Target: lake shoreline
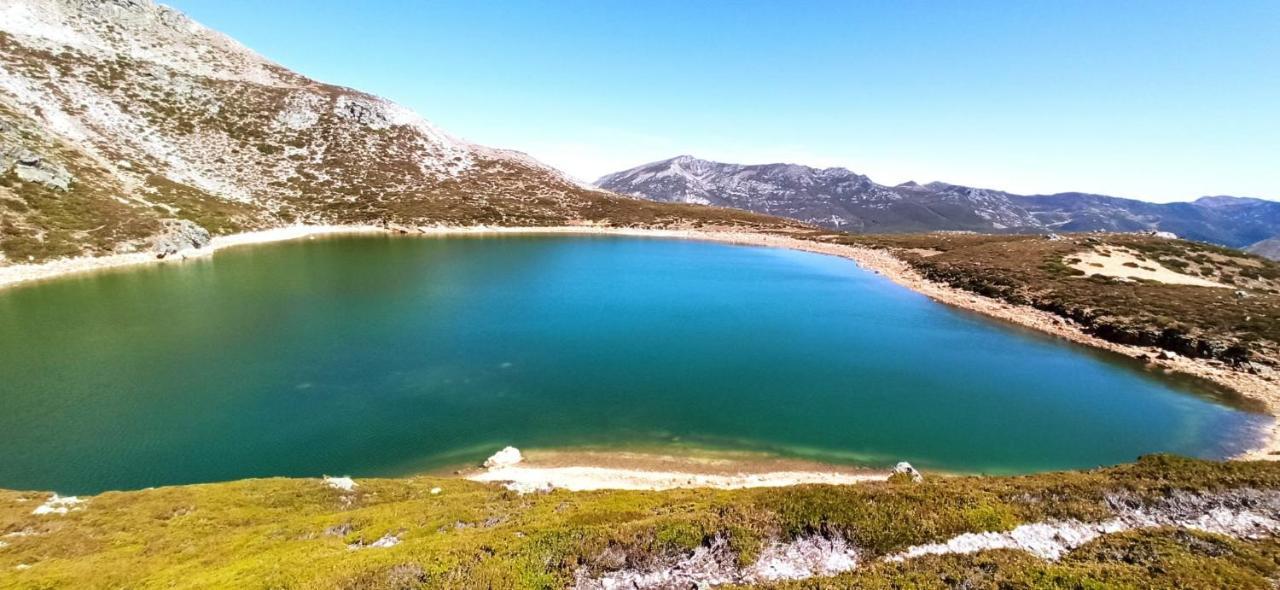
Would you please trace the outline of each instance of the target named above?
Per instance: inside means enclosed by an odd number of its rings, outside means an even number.
[[[556,449],[538,449],[525,452],[518,462],[463,469],[454,474],[470,481],[501,484],[508,489],[520,493],[530,493],[555,489],[574,491],[618,490],[651,491],[694,488],[739,489],[817,484],[847,485],[888,480],[891,470],[837,465],[750,452],[728,452],[705,450],[672,453],[655,451]]]
[[[161,259],[151,252],[62,259],[38,264],[20,264],[0,267],[0,289],[78,274],[157,263],[172,264],[208,256],[226,248],[326,236],[355,235],[406,235],[416,237],[435,237],[505,235],[602,235],[694,240],[741,245],[780,248],[841,257],[935,301],[1097,349],[1144,361],[1163,371],[1191,376],[1217,385],[1241,397],[1261,403],[1273,420],[1259,440],[1251,442],[1250,449],[1231,458],[1245,460],[1280,459],[1280,426],[1273,418],[1280,415],[1280,388],[1266,377],[1274,377],[1275,370],[1263,366],[1264,374],[1251,374],[1210,364],[1206,361],[1168,354],[1161,355],[1159,349],[1112,343],[1086,333],[1081,326],[1054,314],[1026,306],[1009,304],[925,279],[906,262],[886,250],[831,243],[782,234],[736,229],[672,229],[622,228],[590,225],[531,227],[474,226],[428,226],[418,227],[355,225],[300,225],[215,237],[207,247],[182,251]]]

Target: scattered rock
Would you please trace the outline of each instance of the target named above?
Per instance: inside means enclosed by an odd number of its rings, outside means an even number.
[[[1052,241],[1060,241],[1064,239],[1058,234],[1054,233],[1050,233],[1045,236],[1047,240]]]
[[[55,514],[64,515],[73,510],[79,510],[83,508],[83,501],[75,496],[61,497],[55,493],[47,500],[42,504],[32,511],[32,515],[44,515]]]
[[[483,462],[484,467],[489,468],[513,466],[523,461],[523,457],[520,451],[516,448],[511,446],[507,446],[490,457]]]
[[[163,230],[155,239],[153,245],[153,250],[159,259],[185,250],[202,248],[208,245],[211,239],[210,234],[206,229],[188,220],[175,219],[162,220]]]
[[[747,580],[752,582],[763,581],[799,580],[815,576],[832,576],[855,569],[859,561],[859,555],[855,548],[841,537],[828,538],[816,535],[796,539],[789,543],[772,542],[763,549],[756,563],[748,569]]]
[[[353,531],[353,527],[349,522],[332,526],[325,528],[325,534],[331,536],[345,537]]]
[[[371,544],[367,547],[374,548],[387,548],[396,546],[401,542],[398,536],[389,533]]]
[[[356,550],[366,548],[389,548],[398,545],[401,541],[399,536],[388,533],[372,543],[366,544],[360,541],[348,545],[348,550]]]
[[[922,482],[924,479],[923,475],[908,462],[903,461],[896,464],[892,472],[895,475],[904,475],[910,477],[911,481],[916,482]]]
[[[442,492],[442,488],[438,487],[434,487],[430,489],[430,494],[434,495],[438,495]]]

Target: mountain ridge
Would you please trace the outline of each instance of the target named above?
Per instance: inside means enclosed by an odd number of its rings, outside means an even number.
[[[876,183],[866,176],[842,167],[818,168],[788,163],[747,165],[712,161],[684,155],[601,176],[595,186],[661,202],[681,202],[725,206],[782,216],[835,229],[879,233],[946,230],[991,233],[1040,233],[1079,231],[1168,231],[1183,237],[1241,248],[1280,233],[1280,203],[1248,197],[1206,196],[1189,202],[1160,204],[1120,197],[1074,192],[1039,195],[1021,195],[1005,191],[933,181],[925,184],[909,181],[893,186]]]
[[[584,185],[523,153],[477,145],[454,137],[406,107],[362,91],[317,81],[289,70],[172,9],[149,0],[11,0],[0,5],[0,266],[61,258],[143,251],[168,238],[169,228],[198,226],[218,235],[296,224],[467,225],[562,225],[568,223],[668,226],[692,222],[783,224],[739,212],[657,205]]]

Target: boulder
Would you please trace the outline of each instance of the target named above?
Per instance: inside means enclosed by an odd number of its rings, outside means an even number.
[[[153,250],[159,259],[185,250],[202,248],[210,243],[211,238],[208,230],[188,220],[174,219],[162,220],[163,229],[161,233],[157,235],[153,243]]]
[[[483,462],[484,467],[489,468],[513,466],[523,461],[523,457],[520,451],[516,448],[511,446],[507,446],[490,457]]]
[[[917,470],[908,462],[903,461],[896,464],[892,472],[893,475],[904,475],[911,478],[912,482],[922,482],[924,478],[922,474]]]
[[[0,155],[0,175],[12,170],[19,179],[25,182],[40,184],[61,191],[68,191],[74,178],[64,167],[30,150],[19,147],[14,147],[3,151]]]

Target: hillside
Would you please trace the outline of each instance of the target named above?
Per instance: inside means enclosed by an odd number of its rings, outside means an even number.
[[[298,223],[556,225],[571,222],[629,225],[763,222],[752,216],[703,208],[657,206],[580,185],[523,154],[471,144],[447,134],[404,107],[360,91],[317,82],[272,63],[229,38],[149,0],[13,0],[0,4],[0,265],[150,249],[156,241],[201,242],[205,230],[217,235]]]
[[[988,588],[1272,588],[1280,573],[1280,547],[1272,536],[1280,527],[1280,463],[1214,463],[1150,456],[1133,465],[1087,472],[994,478],[928,476],[922,484],[903,479],[849,486],[806,486],[778,489],[517,493],[454,478],[358,479],[268,479],[111,493],[67,500],[46,493],[0,491],[0,588],[199,588],[222,587],[383,589],[416,588],[683,588],[741,584],[763,587]]]
[[[603,176],[595,182],[598,187],[662,202],[711,204],[782,216],[838,230],[862,233],[897,233],[945,230],[990,233],[1029,233],[1105,231],[1168,231],[1187,239],[1241,247],[1280,232],[1280,202],[1230,197],[1206,197],[1191,203],[1159,204],[1130,199],[1078,193],[1026,196],[1000,191],[935,182],[923,185],[912,182],[894,186],[881,185],[864,176],[842,168],[819,169],[793,164],[744,165],[713,162],[686,155]]]
[[[1184,356],[1237,365],[1253,362],[1280,365],[1280,264],[1234,250],[1200,243],[1129,234],[1068,234],[1052,240],[1040,236],[935,234],[856,236],[845,234],[814,235],[811,239],[888,249],[929,280],[1012,304],[1044,310],[1077,324],[1091,334],[1116,343],[1160,348]]]
[[[1273,260],[1280,260],[1280,237],[1276,237],[1261,241],[1251,245],[1246,250],[1247,252]]]

